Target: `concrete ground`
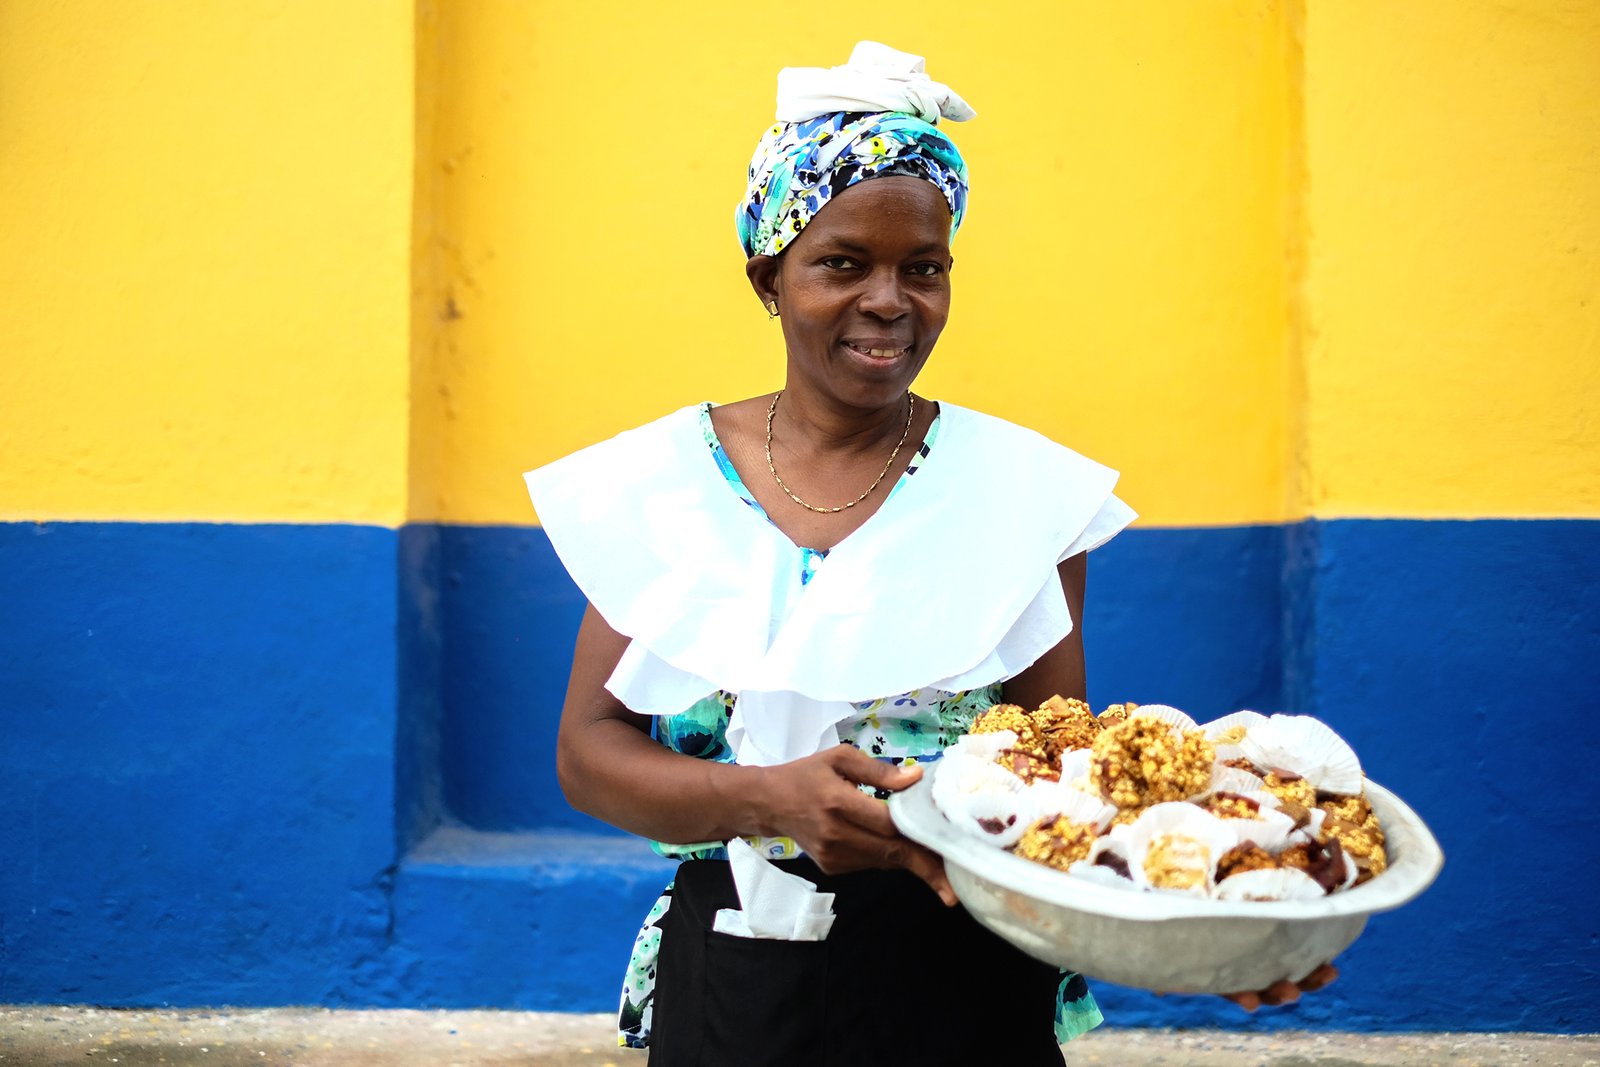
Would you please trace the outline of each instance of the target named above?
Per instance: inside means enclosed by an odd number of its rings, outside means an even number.
[[[162,1011],[43,1006],[0,1007],[0,1067],[39,1067],[63,1064],[86,1065],[220,1067],[311,1064],[315,1067],[592,1067],[643,1067],[646,1054],[614,1048],[611,1016],[501,1012],[335,1011],[296,1008]],[[1449,1033],[1373,1035],[1336,1033],[1236,1034],[1218,1031],[1117,1030],[1104,1027],[1067,1047],[1067,1063],[1133,1067],[1352,1067],[1369,1064],[1384,1067],[1536,1065],[1540,1067],[1600,1067],[1600,1035],[1481,1034]]]

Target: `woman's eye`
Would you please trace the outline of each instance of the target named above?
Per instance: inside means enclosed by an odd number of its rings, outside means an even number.
[[[854,266],[854,262],[846,256],[830,256],[821,261],[823,266],[833,269],[848,269]]]
[[[928,277],[936,276],[942,273],[942,267],[936,263],[928,262],[914,265],[910,270],[912,274]]]

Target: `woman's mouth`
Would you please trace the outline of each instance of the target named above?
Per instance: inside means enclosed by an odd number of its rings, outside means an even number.
[[[910,353],[911,345],[896,347],[882,346],[872,343],[862,343],[846,341],[845,346],[858,354],[870,359],[885,362],[895,360]]]

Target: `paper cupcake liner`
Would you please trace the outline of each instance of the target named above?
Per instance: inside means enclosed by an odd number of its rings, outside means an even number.
[[[955,812],[946,811],[946,815],[960,828],[1001,848],[1013,847],[1034,821],[1034,804],[1024,792],[1012,794],[983,793],[960,796],[954,803]]]
[[[1112,888],[1127,890],[1136,888],[1132,882],[1109,867],[1099,865],[1090,860],[1083,860],[1072,864],[1066,872],[1075,878]],[[1095,854],[1091,848],[1091,855]]]
[[[1116,808],[1100,799],[1070,786],[1055,782],[1041,781],[1033,784],[1026,794],[1036,820],[1054,817],[1064,818],[1075,824],[1095,827],[1097,832],[1104,831],[1116,813]]]
[[[1020,795],[1026,791],[1026,784],[1006,769],[990,761],[978,759],[951,748],[940,761],[940,770],[933,783],[932,792],[934,803],[950,818],[955,819],[965,814],[965,798],[975,795],[989,794],[1004,795],[1011,794]]]
[[[1167,723],[1180,730],[1190,730],[1198,728],[1196,721],[1191,717],[1177,708],[1166,705],[1151,704],[1140,706],[1133,711],[1130,717],[1154,718]]]
[[[1098,798],[1098,794],[1090,780],[1090,771],[1093,753],[1091,749],[1079,749],[1063,753],[1061,760],[1061,783],[1074,789]]]
[[[1224,765],[1220,760],[1213,767],[1211,780],[1203,796],[1221,792],[1226,792],[1251,795],[1263,791],[1263,779],[1259,776],[1235,767]],[[1271,807],[1277,807],[1277,799],[1270,794],[1266,794],[1271,800]]]
[[[1218,860],[1238,843],[1238,835],[1225,821],[1189,802],[1153,804],[1126,828],[1126,857],[1134,883],[1147,888],[1175,888],[1153,884],[1148,864],[1155,856],[1158,860],[1163,856],[1174,869],[1191,868],[1200,875],[1198,883],[1180,890],[1203,895],[1209,892],[1214,880]]]
[[[1325,895],[1321,886],[1300,870],[1288,868],[1244,871],[1225,879],[1217,885],[1214,895],[1218,900],[1237,901],[1275,901],[1316,899]]]
[[[1202,726],[1206,737],[1219,745],[1226,744],[1237,745],[1248,732],[1256,726],[1267,721],[1269,717],[1254,711],[1242,710],[1221,717]],[[1237,732],[1230,736],[1231,730]]]
[[[1285,772],[1308,780],[1317,791],[1341,795],[1354,795],[1361,791],[1363,778],[1359,760],[1350,745],[1327,725],[1310,716],[1273,715],[1267,722],[1252,727],[1240,744],[1246,756],[1260,767],[1281,773]]]
[[[982,734],[967,734],[960,737],[955,744],[946,750],[946,757],[953,754],[969,755],[980,760],[992,760],[1002,751],[1016,746],[1018,739],[1016,732],[1008,730],[999,730]]]
[[[1264,805],[1256,819],[1226,819],[1222,820],[1236,833],[1239,844],[1252,843],[1275,855],[1286,847],[1295,831],[1293,819],[1276,809]]]

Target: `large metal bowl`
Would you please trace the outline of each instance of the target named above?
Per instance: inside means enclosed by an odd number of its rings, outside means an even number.
[[[933,762],[916,785],[889,798],[890,813],[902,834],[942,855],[951,884],[967,909],[984,925],[1038,959],[1119,984],[1166,992],[1225,993],[1263,989],[1280,979],[1298,980],[1343,951],[1360,935],[1369,915],[1398,907],[1425,891],[1440,871],[1444,859],[1436,840],[1416,814],[1389,791],[1368,780],[1365,793],[1384,827],[1389,864],[1384,873],[1356,888],[1308,902],[1231,902],[1099,885],[1022,859],[952,825],[934,805],[930,789],[941,765]]]

